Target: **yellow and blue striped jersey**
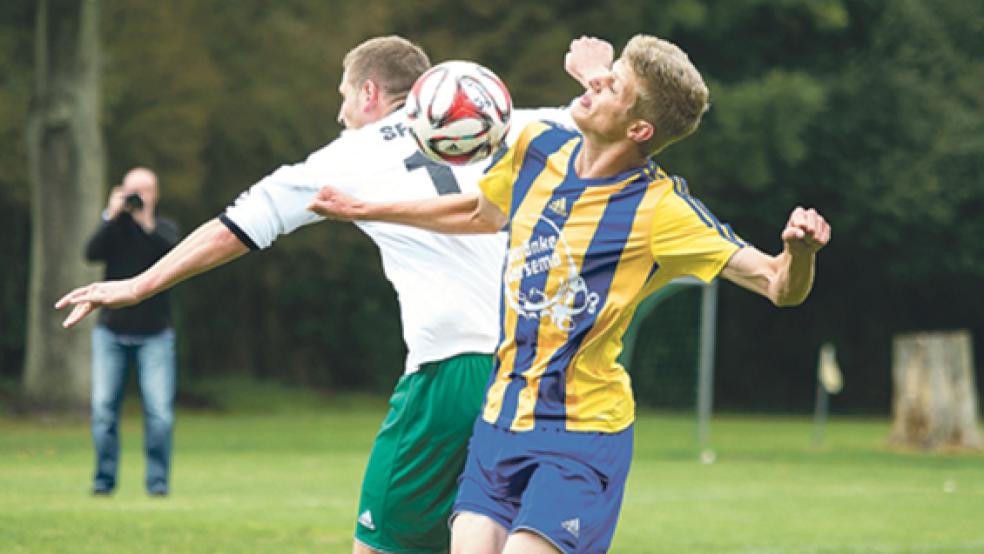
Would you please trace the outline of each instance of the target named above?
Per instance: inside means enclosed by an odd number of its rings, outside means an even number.
[[[573,167],[583,139],[579,133],[545,123],[533,123],[525,129],[516,143],[493,163],[479,185],[484,195],[508,215],[508,247],[503,269],[499,340],[494,371],[486,397],[483,420],[519,432],[542,428],[615,433],[628,427],[634,420],[634,405],[628,373],[616,360],[622,348],[621,340],[640,301],[678,276],[691,275],[710,282],[744,243],[689,193],[683,179],[668,176],[653,162],[608,178],[580,179]]]

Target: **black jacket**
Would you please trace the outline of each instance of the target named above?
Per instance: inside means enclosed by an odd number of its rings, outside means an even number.
[[[134,220],[129,213],[124,212],[113,221],[104,221],[89,240],[85,254],[88,261],[101,261],[106,263],[105,280],[112,280],[129,278],[145,270],[166,254],[177,242],[179,237],[176,225],[168,219],[157,217],[155,230],[148,234]],[[99,316],[99,323],[120,334],[148,335],[157,333],[170,326],[170,309],[168,295],[166,291],[136,305],[117,309],[103,308]]]

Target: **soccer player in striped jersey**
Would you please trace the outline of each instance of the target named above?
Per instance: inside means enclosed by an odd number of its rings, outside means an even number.
[[[786,248],[778,256],[767,255],[747,244],[690,194],[686,182],[665,172],[649,156],[695,131],[708,105],[708,91],[697,69],[676,45],[654,37],[639,35],[630,40],[617,62],[601,71],[578,75],[589,86],[572,110],[578,132],[544,122],[527,126],[516,143],[496,161],[479,184],[482,193],[428,201],[381,204],[353,198],[330,187],[321,191],[312,209],[336,218],[398,222],[449,233],[509,231],[509,238],[501,276],[500,331],[493,377],[489,383],[481,416],[477,419],[454,511],[452,553],[598,553],[607,551],[613,535],[632,453],[634,404],[628,373],[617,362],[622,337],[639,302],[677,277],[691,275],[708,282],[720,274],[782,306],[801,304],[812,287],[816,252],[830,239],[830,227],[815,210],[794,209],[781,234]],[[612,52],[610,44],[584,37],[572,42],[567,64],[602,51]]]
[[[390,410],[374,443],[364,478],[357,520],[354,553],[389,552],[446,553],[449,539],[447,522],[475,417],[480,408],[497,338],[497,271],[502,262],[504,236],[453,237],[398,225],[362,223],[358,225],[379,247],[385,272],[398,294],[404,338],[409,350],[403,374],[395,389]],[[418,151],[405,123],[403,102],[414,81],[431,65],[423,51],[403,38],[390,36],[367,40],[346,55],[340,91],[344,99],[338,117],[347,129],[340,137],[298,164],[282,166],[247,190],[223,214],[199,227],[156,265],[132,279],[89,284],[68,293],[56,307],[75,306],[63,324],[69,328],[99,306],[117,307],[138,303],[190,277],[226,263],[250,251],[270,247],[278,237],[322,219],[306,209],[323,183],[333,182],[351,193],[378,200],[433,198],[453,192],[475,192],[482,166],[448,167],[429,160]],[[513,123],[543,118],[570,122],[568,109],[514,110]]]

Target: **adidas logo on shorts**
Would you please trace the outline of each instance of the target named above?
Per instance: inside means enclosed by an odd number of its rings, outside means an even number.
[[[373,522],[372,514],[370,510],[367,510],[358,516],[358,523],[364,527],[370,530],[375,530],[376,528]]]
[[[579,518],[574,518],[561,522],[561,527],[570,533],[576,538],[579,538]]]

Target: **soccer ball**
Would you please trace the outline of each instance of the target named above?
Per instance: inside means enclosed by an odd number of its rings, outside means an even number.
[[[475,63],[463,61],[448,61],[432,67],[417,80],[409,93],[406,103],[408,126],[421,151],[435,161],[455,165],[462,165],[487,158],[499,147],[508,132],[512,108],[511,96],[503,83],[492,71]]]

